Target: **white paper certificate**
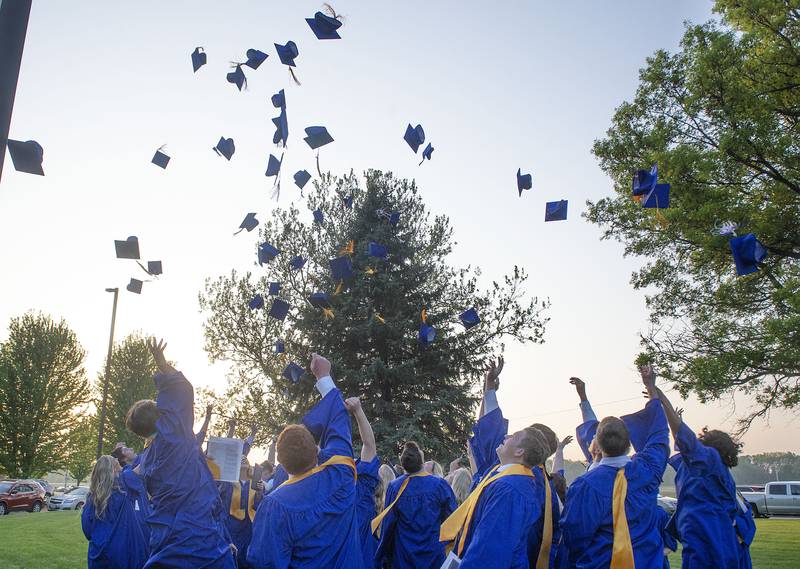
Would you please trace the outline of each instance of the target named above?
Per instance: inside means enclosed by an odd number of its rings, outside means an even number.
[[[210,469],[215,480],[230,482],[238,482],[242,455],[243,453],[243,440],[232,438],[209,437],[207,441],[207,462]]]

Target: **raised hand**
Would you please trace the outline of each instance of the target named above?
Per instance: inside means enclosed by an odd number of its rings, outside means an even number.
[[[485,374],[484,391],[493,390],[499,390],[499,376],[503,369],[504,365],[504,359],[501,355],[496,363],[492,359]]]
[[[658,398],[658,390],[655,383],[656,381],[656,375],[652,364],[647,364],[639,367],[640,372],[643,384],[646,390],[647,396],[651,399]]]
[[[214,405],[213,403],[209,403],[206,408],[206,417],[210,417],[211,416],[213,412]]]
[[[558,446],[561,450],[573,441],[573,437],[571,435],[567,435],[563,440],[558,443]]]
[[[250,433],[250,437],[254,438],[257,432],[257,426],[256,424],[252,424],[251,426]]]
[[[150,337],[147,341],[147,345],[159,370],[163,373],[168,373],[174,369],[167,362],[164,353],[164,351],[167,345],[163,339],[156,341],[155,337]]]
[[[584,381],[579,378],[575,377],[571,377],[569,380],[570,384],[574,385],[578,394],[580,398],[581,402],[587,401],[586,390],[586,385]]]
[[[350,397],[344,401],[346,409],[349,413],[354,414],[361,410],[362,408],[360,399],[357,397]]]
[[[323,377],[329,376],[331,371],[331,364],[329,360],[313,352],[312,355],[310,366],[312,374],[316,377],[317,381]]]

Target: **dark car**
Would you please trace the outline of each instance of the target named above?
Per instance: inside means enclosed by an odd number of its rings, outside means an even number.
[[[45,491],[46,501],[48,501],[53,495],[55,491],[53,485],[45,480],[41,479],[35,479],[44,490]]]
[[[35,481],[4,481],[0,483],[0,515],[4,515],[16,510],[26,510],[32,512],[37,512],[41,511],[46,502],[45,493],[44,489]]]

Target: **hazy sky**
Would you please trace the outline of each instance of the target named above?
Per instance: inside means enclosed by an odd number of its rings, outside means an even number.
[[[87,371],[95,379],[105,356],[112,302],[105,287],[121,287],[116,338],[138,329],[167,338],[169,355],[196,385],[224,386],[225,365],[211,366],[205,356],[197,295],[205,278],[253,267],[256,232],[231,237],[246,212],[255,211],[265,220],[270,210],[300,198],[287,175],[279,203],[270,200],[271,180],[264,177],[276,113],[268,97],[285,87],[291,136],[283,171],[314,170],[314,154],[302,140],[304,126],[326,125],[336,141],[322,150],[322,167],[336,173],[378,168],[416,179],[431,211],[450,216],[458,243],[452,263],[479,265],[486,284],[520,265],[530,272],[529,293],[553,301],[544,346],[508,345],[500,401],[514,429],[537,420],[551,424],[560,436],[572,433],[580,418],[569,376],[584,377],[598,415],[629,413],[640,407],[638,378],[632,362],[639,349],[637,336],[647,325],[643,294],[632,290],[628,279],[640,261],[623,258],[621,245],[599,241],[600,230],[581,219],[586,200],[611,194],[612,186],[590,151],[593,140],[603,136],[616,106],[633,96],[645,58],[657,49],[676,50],[686,20],[698,23],[711,18],[709,1],[524,2],[336,1],[333,6],[347,18],[339,41],[318,41],[305,22],[321,5],[314,1],[144,1],[131,2],[34,0],[11,127],[11,139],[37,139],[44,148],[44,179],[15,172],[8,157],[0,191],[0,299],[0,339],[5,339],[8,319],[33,308],[67,320],[88,352]],[[793,415],[774,412],[769,426],[757,423],[745,437],[745,453],[799,448]],[[115,259],[113,240],[138,235],[144,260],[162,259],[165,273],[158,282],[146,283],[141,297],[123,290],[130,277],[145,275],[130,262]],[[687,422],[697,430],[706,424],[729,429],[750,403],[741,397],[714,404],[685,403]],[[271,54],[258,71],[247,70],[249,89],[240,93],[225,80],[229,60],[241,60],[251,46]],[[421,123],[436,150],[422,167],[401,138],[408,122]],[[299,46],[296,72],[303,86],[293,85],[272,44],[290,40]],[[544,224],[544,202],[569,198],[569,221]],[[237,151],[230,164],[210,150],[222,135],[235,138]],[[515,174],[518,167],[533,174],[533,190],[517,196]],[[189,55],[197,45],[206,48],[209,64],[193,75]],[[172,159],[166,171],[149,163],[154,151],[164,143]],[[579,456],[574,444],[566,456]]]

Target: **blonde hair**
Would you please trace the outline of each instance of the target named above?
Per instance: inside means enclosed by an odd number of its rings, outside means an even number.
[[[442,465],[436,461],[429,461],[432,463],[431,468],[431,474],[435,476],[440,478],[444,478],[444,473]]]
[[[109,455],[102,455],[97,460],[91,473],[89,493],[95,509],[97,518],[103,518],[106,510],[109,499],[114,488],[116,480],[116,466],[118,469],[118,461],[113,457]]]
[[[389,484],[391,481],[395,480],[396,476],[394,471],[388,464],[382,464],[379,469],[379,483],[376,487],[374,496],[376,507],[376,511],[379,512],[383,510],[386,492]]]
[[[469,495],[473,480],[469,471],[463,467],[455,470],[450,476],[449,482],[456,498],[457,504],[460,505],[464,502]]]

